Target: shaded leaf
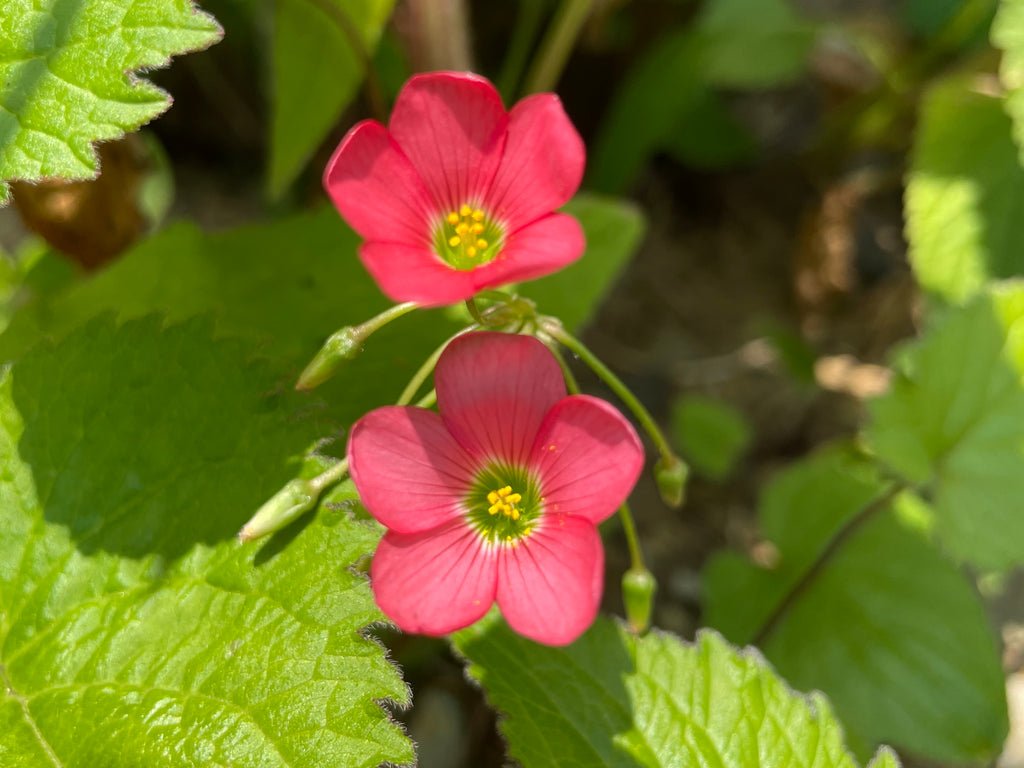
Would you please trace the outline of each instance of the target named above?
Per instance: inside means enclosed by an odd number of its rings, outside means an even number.
[[[677,445],[681,448],[683,454],[693,465],[697,471],[714,480],[720,480],[728,475],[751,441],[751,431],[742,414],[727,404],[705,396],[689,395],[677,401],[673,408],[672,423]]]
[[[209,324],[201,320],[163,330],[151,317],[115,329],[109,318],[88,323],[55,348],[39,347],[7,371],[0,387],[0,602],[0,763],[6,766],[189,765],[220,766],[377,766],[383,761],[408,764],[413,758],[411,744],[374,701],[407,701],[406,688],[378,645],[358,635],[360,629],[381,619],[365,581],[347,567],[377,544],[378,529],[345,513],[323,510],[284,547],[272,540],[262,547],[238,544],[233,534],[256,506],[290,476],[318,430],[297,412],[297,396],[273,394],[273,376],[264,366],[247,363],[252,348],[237,341],[211,342]]]
[[[707,621],[736,643],[757,642],[785,679],[798,688],[820,690],[828,695],[855,743],[867,751],[881,741],[933,758],[958,762],[982,762],[998,754],[1007,730],[1006,704],[997,642],[988,626],[983,606],[966,578],[925,539],[929,513],[916,498],[906,495],[866,516],[862,512],[888,488],[870,464],[834,449],[784,471],[765,491],[759,515],[763,534],[777,547],[778,562],[769,568],[758,567],[733,553],[716,556],[705,575]],[[843,536],[833,554],[786,608],[782,602],[836,537]]]
[[[273,99],[268,186],[271,197],[280,197],[339,120],[343,110],[351,101],[364,78],[366,64],[352,47],[352,42],[340,24],[340,18],[347,19],[352,34],[357,34],[366,53],[372,56],[395,0],[322,0],[275,0],[273,44]]]

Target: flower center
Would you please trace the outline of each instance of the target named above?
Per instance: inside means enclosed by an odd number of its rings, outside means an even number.
[[[531,533],[543,509],[537,483],[526,471],[504,466],[492,466],[479,474],[466,500],[470,523],[476,531],[491,543],[515,545]]]
[[[435,250],[441,258],[454,268],[460,270],[469,270],[487,263],[496,257],[503,243],[502,227],[488,217],[483,210],[464,203],[459,210],[448,213],[435,233],[434,242]]]

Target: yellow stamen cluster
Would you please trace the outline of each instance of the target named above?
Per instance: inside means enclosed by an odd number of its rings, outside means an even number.
[[[479,236],[486,230],[483,222],[485,213],[479,209],[474,210],[468,205],[464,204],[458,212],[453,211],[447,215],[446,222],[454,228],[456,234],[448,238],[448,245],[453,248],[465,245],[465,253],[468,258],[475,258],[479,252],[487,248],[490,243]]]
[[[491,515],[501,514],[517,521],[520,517],[520,512],[516,506],[522,499],[522,495],[518,493],[513,493],[511,486],[506,486],[498,490],[489,492],[487,496],[487,500],[491,505],[488,509],[488,513]]]

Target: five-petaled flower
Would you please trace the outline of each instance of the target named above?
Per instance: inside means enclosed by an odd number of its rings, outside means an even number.
[[[507,113],[495,88],[485,78],[469,73],[440,72],[415,76],[401,89],[387,128],[372,119],[355,125],[336,150],[325,170],[324,186],[340,213],[365,240],[358,251],[361,260],[386,295],[394,301],[412,301],[425,305],[442,305],[466,299],[483,289],[539,277],[564,267],[582,255],[585,243],[579,224],[573,217],[552,212],[571,198],[581,182],[585,159],[584,145],[554,94],[538,94],[523,99]]]
[[[643,466],[643,448],[633,428],[617,410],[603,400],[583,395],[567,396],[561,369],[551,352],[534,337],[485,332],[459,336],[443,353],[434,372],[439,413],[413,407],[391,406],[372,411],[354,424],[348,446],[351,476],[367,510],[388,529],[372,559],[371,582],[378,606],[404,630],[438,636],[466,626],[481,618],[495,601],[513,630],[538,641],[555,645],[571,643],[594,621],[603,587],[603,549],[596,525],[614,513],[631,491]]]

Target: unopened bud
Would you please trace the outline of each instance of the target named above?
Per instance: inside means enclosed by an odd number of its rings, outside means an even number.
[[[632,631],[637,634],[643,634],[649,627],[657,585],[656,578],[645,568],[632,568],[624,574],[622,581],[622,588],[626,617]]]
[[[314,507],[318,497],[313,491],[308,480],[294,479],[288,483],[260,508],[238,534],[240,540],[246,542],[254,540],[273,533],[283,528]]]
[[[315,388],[332,377],[344,362],[354,359],[362,349],[363,337],[359,327],[348,326],[335,332],[324,344],[313,359],[306,367],[300,376],[295,388],[299,390],[307,390]]]
[[[659,460],[654,469],[655,479],[662,499],[669,507],[676,508],[682,506],[685,498],[685,487],[689,472],[689,466],[674,454]]]

